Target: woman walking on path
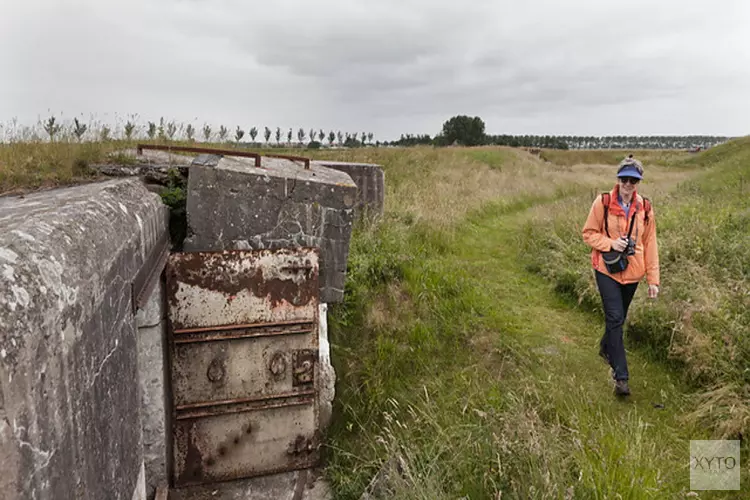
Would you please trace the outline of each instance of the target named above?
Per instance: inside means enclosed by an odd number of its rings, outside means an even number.
[[[628,384],[629,376],[623,338],[623,325],[626,319],[629,306],[641,279],[646,276],[648,284],[648,297],[654,299],[658,296],[660,279],[656,226],[650,201],[636,193],[636,186],[643,178],[643,166],[631,156],[622,161],[617,172],[617,183],[609,193],[604,193],[594,201],[583,229],[583,239],[592,249],[591,257],[597,284],[602,300],[606,326],[604,335],[601,340],[599,353],[611,366],[617,395],[625,396],[631,394]]]

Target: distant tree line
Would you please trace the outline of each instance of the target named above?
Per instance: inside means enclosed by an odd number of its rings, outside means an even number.
[[[386,145],[404,147],[408,147],[420,145],[436,145],[434,139],[428,134],[423,135],[401,134],[400,139],[398,140],[389,142],[387,141],[382,144]]]
[[[329,147],[360,147],[374,144],[374,132],[346,132],[339,130],[309,129],[299,128],[299,130],[264,127],[262,131],[254,126],[245,128],[239,125],[232,129],[222,125],[217,128],[205,123],[199,130],[192,124],[166,120],[163,116],[157,121],[137,122],[137,115],[130,115],[125,123],[112,128],[102,123],[85,123],[76,117],[72,122],[63,123],[56,116],[51,116],[34,127],[23,127],[20,133],[12,130],[0,135],[0,143],[6,138],[11,141],[20,139],[33,140],[40,140],[46,135],[51,143],[60,140],[87,141],[134,140],[145,139],[164,142],[175,141],[217,143],[233,143],[237,145],[279,147],[299,147],[318,148],[325,145]],[[3,128],[0,122],[0,133]]]
[[[693,136],[570,136],[559,136],[558,138],[564,142],[572,149],[680,149],[707,148],[717,145],[732,139],[732,137],[718,136],[693,135]]]
[[[397,141],[373,142],[374,134],[370,132],[345,132],[312,128],[299,130],[266,127],[260,128],[236,126],[233,130],[223,125],[213,128],[206,123],[199,130],[193,125],[164,120],[137,123],[137,115],[131,115],[126,122],[112,128],[101,123],[95,128],[75,117],[72,122],[62,123],[53,115],[38,124],[38,129],[52,141],[71,139],[75,141],[93,140],[106,141],[121,139],[130,141],[144,138],[166,142],[185,140],[189,142],[224,143],[233,143],[238,146],[295,147],[303,148],[338,147],[391,146],[408,147],[422,145],[442,147],[455,145],[466,146],[490,145],[531,148],[566,149],[674,149],[694,150],[708,148],[727,141],[732,137],[699,135],[685,136],[614,136],[494,135],[485,133],[485,122],[479,117],[457,115],[444,122],[441,132],[433,137],[428,134],[402,134]],[[31,138],[39,137],[36,131],[24,135]]]
[[[453,117],[444,123],[441,133],[432,138],[429,134],[421,135],[402,134],[398,140],[382,143],[388,146],[400,146],[404,147],[420,145],[445,146],[455,145],[468,146],[493,145],[516,147],[559,149],[684,149],[708,148],[727,141],[731,137],[717,136],[564,136],[542,135],[491,135],[485,133],[485,126],[481,118],[460,115]]]
[[[725,142],[733,138],[722,136],[603,136],[599,137],[591,136],[567,136],[505,135],[486,135],[481,142],[473,145],[490,145],[518,147],[558,149],[681,149],[688,150],[698,148],[705,149]],[[446,146],[450,145],[441,134],[431,138],[429,134],[421,135],[402,134],[400,139],[388,142],[378,143],[387,146],[407,147],[421,145]],[[457,145],[464,145],[459,142]]]

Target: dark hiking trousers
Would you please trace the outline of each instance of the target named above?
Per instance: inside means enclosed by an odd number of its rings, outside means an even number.
[[[624,285],[619,283],[605,274],[595,271],[596,281],[602,300],[606,326],[604,335],[600,342],[600,353],[609,363],[613,370],[613,376],[615,380],[628,380],[629,376],[623,338],[623,327],[627,314],[629,306],[636,291],[638,283]]]

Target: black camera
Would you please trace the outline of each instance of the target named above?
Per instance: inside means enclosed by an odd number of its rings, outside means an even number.
[[[635,255],[636,252],[635,247],[636,243],[632,238],[628,238],[627,240],[627,244],[626,248],[624,252],[627,256]]]

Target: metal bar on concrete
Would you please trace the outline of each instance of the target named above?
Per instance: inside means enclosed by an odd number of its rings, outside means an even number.
[[[250,338],[269,337],[287,335],[295,335],[313,333],[314,327],[304,328],[285,330],[278,330],[270,331],[266,330],[258,331],[253,331],[243,330],[242,333],[231,334],[219,334],[183,337],[173,339],[176,344],[180,344],[215,341],[229,340],[233,340],[245,338]]]
[[[145,150],[175,151],[184,152],[189,152],[203,154],[211,154],[224,156],[247,157],[255,159],[255,166],[259,168],[262,166],[262,156],[274,158],[284,159],[295,162],[302,162],[305,169],[310,169],[310,159],[308,158],[290,155],[272,154],[261,154],[248,151],[244,151],[233,149],[219,149],[187,146],[175,145],[166,145],[138,144],[136,148],[139,155]]]
[[[314,397],[306,397],[304,398],[296,399],[289,401],[284,401],[280,403],[266,403],[258,405],[233,405],[226,409],[211,409],[214,407],[209,407],[208,409],[188,410],[179,413],[176,417],[177,420],[182,420],[199,418],[245,412],[259,411],[283,408],[288,408],[298,406],[306,406],[314,404]]]
[[[175,408],[176,411],[180,411],[197,408],[202,408],[216,406],[228,405],[240,403],[260,402],[302,396],[314,395],[314,389],[309,389],[305,390],[275,394],[271,396],[263,397],[237,398],[233,399],[178,405]]]
[[[288,155],[272,154],[265,154],[264,156],[275,158],[285,159],[296,162],[304,162],[304,168],[310,170],[310,159],[308,158]]]
[[[226,325],[206,327],[190,328],[175,329],[173,333],[177,335],[182,334],[208,332],[223,330],[233,330],[249,328],[274,327],[289,326],[296,326],[302,324],[313,324],[313,321],[302,322],[295,320],[291,320],[287,321],[268,322],[249,324]]]
[[[154,288],[166,264],[169,254],[170,248],[169,233],[165,232],[154,247],[136,276],[132,283],[132,306],[134,314],[138,310],[144,307]]]
[[[172,145],[138,144],[136,148],[138,156],[142,154],[143,150],[154,150],[172,152],[170,151],[186,152],[202,154],[212,154],[226,156],[246,157],[255,159],[255,166],[259,168],[261,167],[261,155],[257,153],[247,151],[214,149],[210,148]]]

